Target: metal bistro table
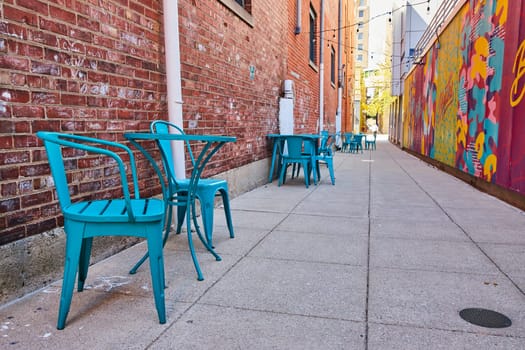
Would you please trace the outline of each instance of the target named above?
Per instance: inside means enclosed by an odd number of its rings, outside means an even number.
[[[269,175],[268,179],[268,183],[272,182],[274,175],[275,162],[279,163],[277,167],[277,172],[279,172],[280,162],[279,156],[281,153],[284,146],[285,141],[286,137],[291,136],[301,136],[307,139],[311,139],[317,144],[322,135],[316,134],[297,134],[293,135],[289,134],[269,134],[266,136],[270,139],[273,139],[273,145],[272,156]],[[317,153],[317,146],[316,151]]]
[[[170,134],[152,133],[125,133],[124,137],[130,141],[148,160],[151,164],[159,177],[161,185],[166,208],[174,206],[186,206],[186,217],[188,241],[189,248],[199,281],[204,279],[197,259],[192,239],[191,223],[193,219],[196,232],[200,240],[208,251],[213,254],[218,262],[221,258],[206,241],[202,234],[196,218],[196,209],[195,204],[197,185],[206,165],[215,153],[223,146],[227,143],[236,141],[236,137],[207,135]],[[142,141],[155,141],[163,158],[163,164],[168,164],[165,158],[166,156],[158,143],[162,140],[189,142],[194,141],[205,143],[197,158],[191,174],[188,190],[183,192],[176,192],[172,185],[169,176],[173,176],[171,169],[160,170],[155,160],[151,155],[140,143]],[[148,257],[147,253],[129,272],[133,274]],[[163,244],[166,243],[170,230],[171,218],[168,218],[168,223],[164,235]]]

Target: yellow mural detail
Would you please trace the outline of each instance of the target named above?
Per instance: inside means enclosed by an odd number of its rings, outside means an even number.
[[[474,46],[474,51],[472,59],[472,63],[471,78],[476,79],[478,74],[485,81],[487,77],[487,58],[489,54],[489,44],[488,40],[484,37],[480,37],[476,39]]]
[[[506,23],[507,19],[508,9],[508,1],[506,0],[498,0],[496,6],[496,13],[499,17],[499,25],[502,26]]]
[[[457,120],[457,129],[456,127],[457,133],[457,145],[462,144],[463,144],[463,147],[466,147],[466,137],[468,129],[468,125],[462,121],[461,120]]]
[[[486,180],[490,182],[494,173],[496,172],[497,164],[497,158],[493,153],[486,158],[484,165],[483,172]]]
[[[480,132],[476,139],[475,146],[475,150],[477,153],[477,158],[480,159],[483,157],[483,147],[485,139],[485,134],[484,132]]]
[[[455,162],[457,150],[457,135],[454,131],[456,130],[459,89],[459,73],[461,66],[460,58],[461,56],[459,49],[461,45],[459,33],[461,32],[462,16],[456,16],[450,23],[446,29],[440,34],[440,49],[436,50],[437,60],[437,74],[435,74],[433,82],[436,86],[437,93],[435,106],[436,110],[433,114],[434,135],[433,150],[434,158],[450,166],[455,166]]]
[[[525,95],[525,39],[520,45],[516,53],[512,72],[513,72],[515,78],[513,82],[511,87],[510,100],[510,105],[513,107],[517,106],[521,101]]]

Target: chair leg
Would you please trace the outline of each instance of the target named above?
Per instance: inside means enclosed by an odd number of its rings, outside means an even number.
[[[281,186],[283,184],[285,176],[286,176],[286,172],[287,166],[289,164],[283,163],[281,167],[281,169],[279,177],[278,186]]]
[[[181,233],[182,225],[183,225],[186,212],[186,208],[187,209],[185,205],[179,205],[181,206],[177,206],[177,223],[176,234],[180,234]]]
[[[308,164],[309,163],[305,162],[303,164],[303,170],[305,181],[306,188],[310,187],[309,186],[309,169]]]
[[[226,220],[230,235],[230,239],[235,237],[231,215],[229,197],[228,191],[225,189],[220,189],[221,197],[222,195],[223,204],[225,215]]]
[[[86,280],[89,266],[90,257],[92,246],[93,238],[92,237],[88,238],[84,238],[82,241],[82,245],[80,253],[79,263],[78,278],[77,291],[79,292],[83,291],[85,280]]]
[[[214,215],[214,194],[208,194],[201,195],[200,199],[201,209],[201,213],[204,229],[206,240],[209,245],[213,247],[212,240],[213,229]],[[208,200],[209,198],[211,198],[211,201]],[[205,200],[201,200],[204,198]]]
[[[168,209],[167,218],[167,222],[165,226],[165,231],[163,241],[163,247],[166,243],[171,229],[171,225],[173,212],[173,206],[169,204]],[[135,264],[129,272],[129,274],[135,274],[140,266],[147,260],[149,256],[149,252],[146,252],[142,258]]]
[[[79,225],[71,224],[66,220],[64,228],[66,232],[71,232],[72,234],[67,236],[66,241],[66,247],[63,279],[59,310],[58,316],[57,329],[64,329],[67,316],[69,312],[72,298],[76,274],[78,269],[80,256],[82,245],[82,238],[74,236],[73,232],[83,232],[84,225]]]
[[[157,232],[149,232],[147,240],[148,247],[148,251],[150,258],[150,270],[155,303],[160,323],[162,324],[166,323],[165,298],[164,292],[165,286],[165,278],[163,254],[162,252],[163,246],[158,230]],[[162,231],[162,227],[159,226],[160,235]]]
[[[197,274],[197,279],[200,281],[204,280],[204,278],[196,255],[195,250],[193,243],[191,229],[191,223],[190,210],[187,210],[186,216],[187,224],[187,229],[188,243],[190,252]]]
[[[333,163],[332,159],[329,158],[325,160],[327,164],[327,166],[329,170],[331,181],[332,185],[335,185],[335,179],[333,167]]]

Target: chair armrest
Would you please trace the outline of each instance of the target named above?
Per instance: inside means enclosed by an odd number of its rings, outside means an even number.
[[[126,202],[126,206],[130,220],[135,220],[131,203],[131,198],[128,186],[127,174],[126,167],[121,157],[116,153],[110,150],[90,145],[84,143],[89,143],[96,144],[118,148],[124,150],[128,154],[130,163],[130,169],[132,177],[135,198],[140,198],[138,187],[138,182],[136,172],[136,167],[134,157],[130,148],[122,144],[110,141],[84,136],[54,132],[40,131],[35,134],[46,142],[50,142],[58,145],[86,151],[92,153],[105,155],[115,160],[118,166],[124,198]],[[54,155],[48,153],[48,159]]]

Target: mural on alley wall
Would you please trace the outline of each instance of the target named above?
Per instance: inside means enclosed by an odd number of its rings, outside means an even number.
[[[437,71],[440,75],[433,74],[436,78],[434,84],[438,92],[436,97],[434,147],[432,158],[440,161],[450,166],[455,166],[456,154],[456,132],[449,132],[456,129],[458,125],[457,118],[457,113],[459,94],[459,76],[457,72],[460,65],[460,37],[456,34],[460,32],[461,21],[460,16],[456,16],[449,25],[447,30],[441,34],[433,49],[438,57],[437,64]]]
[[[513,11],[509,12],[508,0],[469,0],[464,4],[426,53],[422,62],[414,67],[405,81],[403,133],[403,146],[479,178],[525,194],[525,138],[521,135],[525,129],[525,80],[525,23],[521,23],[521,18],[525,18],[525,0],[512,1]]]
[[[467,4],[460,16],[463,20],[461,31],[460,46],[461,64],[459,74],[459,99],[457,136],[456,165],[459,169],[489,181],[493,181],[497,168],[499,114],[495,111],[500,100],[500,94],[502,78],[502,66],[504,54],[504,22],[498,19],[496,13],[497,5],[495,0],[487,1],[473,1]]]

